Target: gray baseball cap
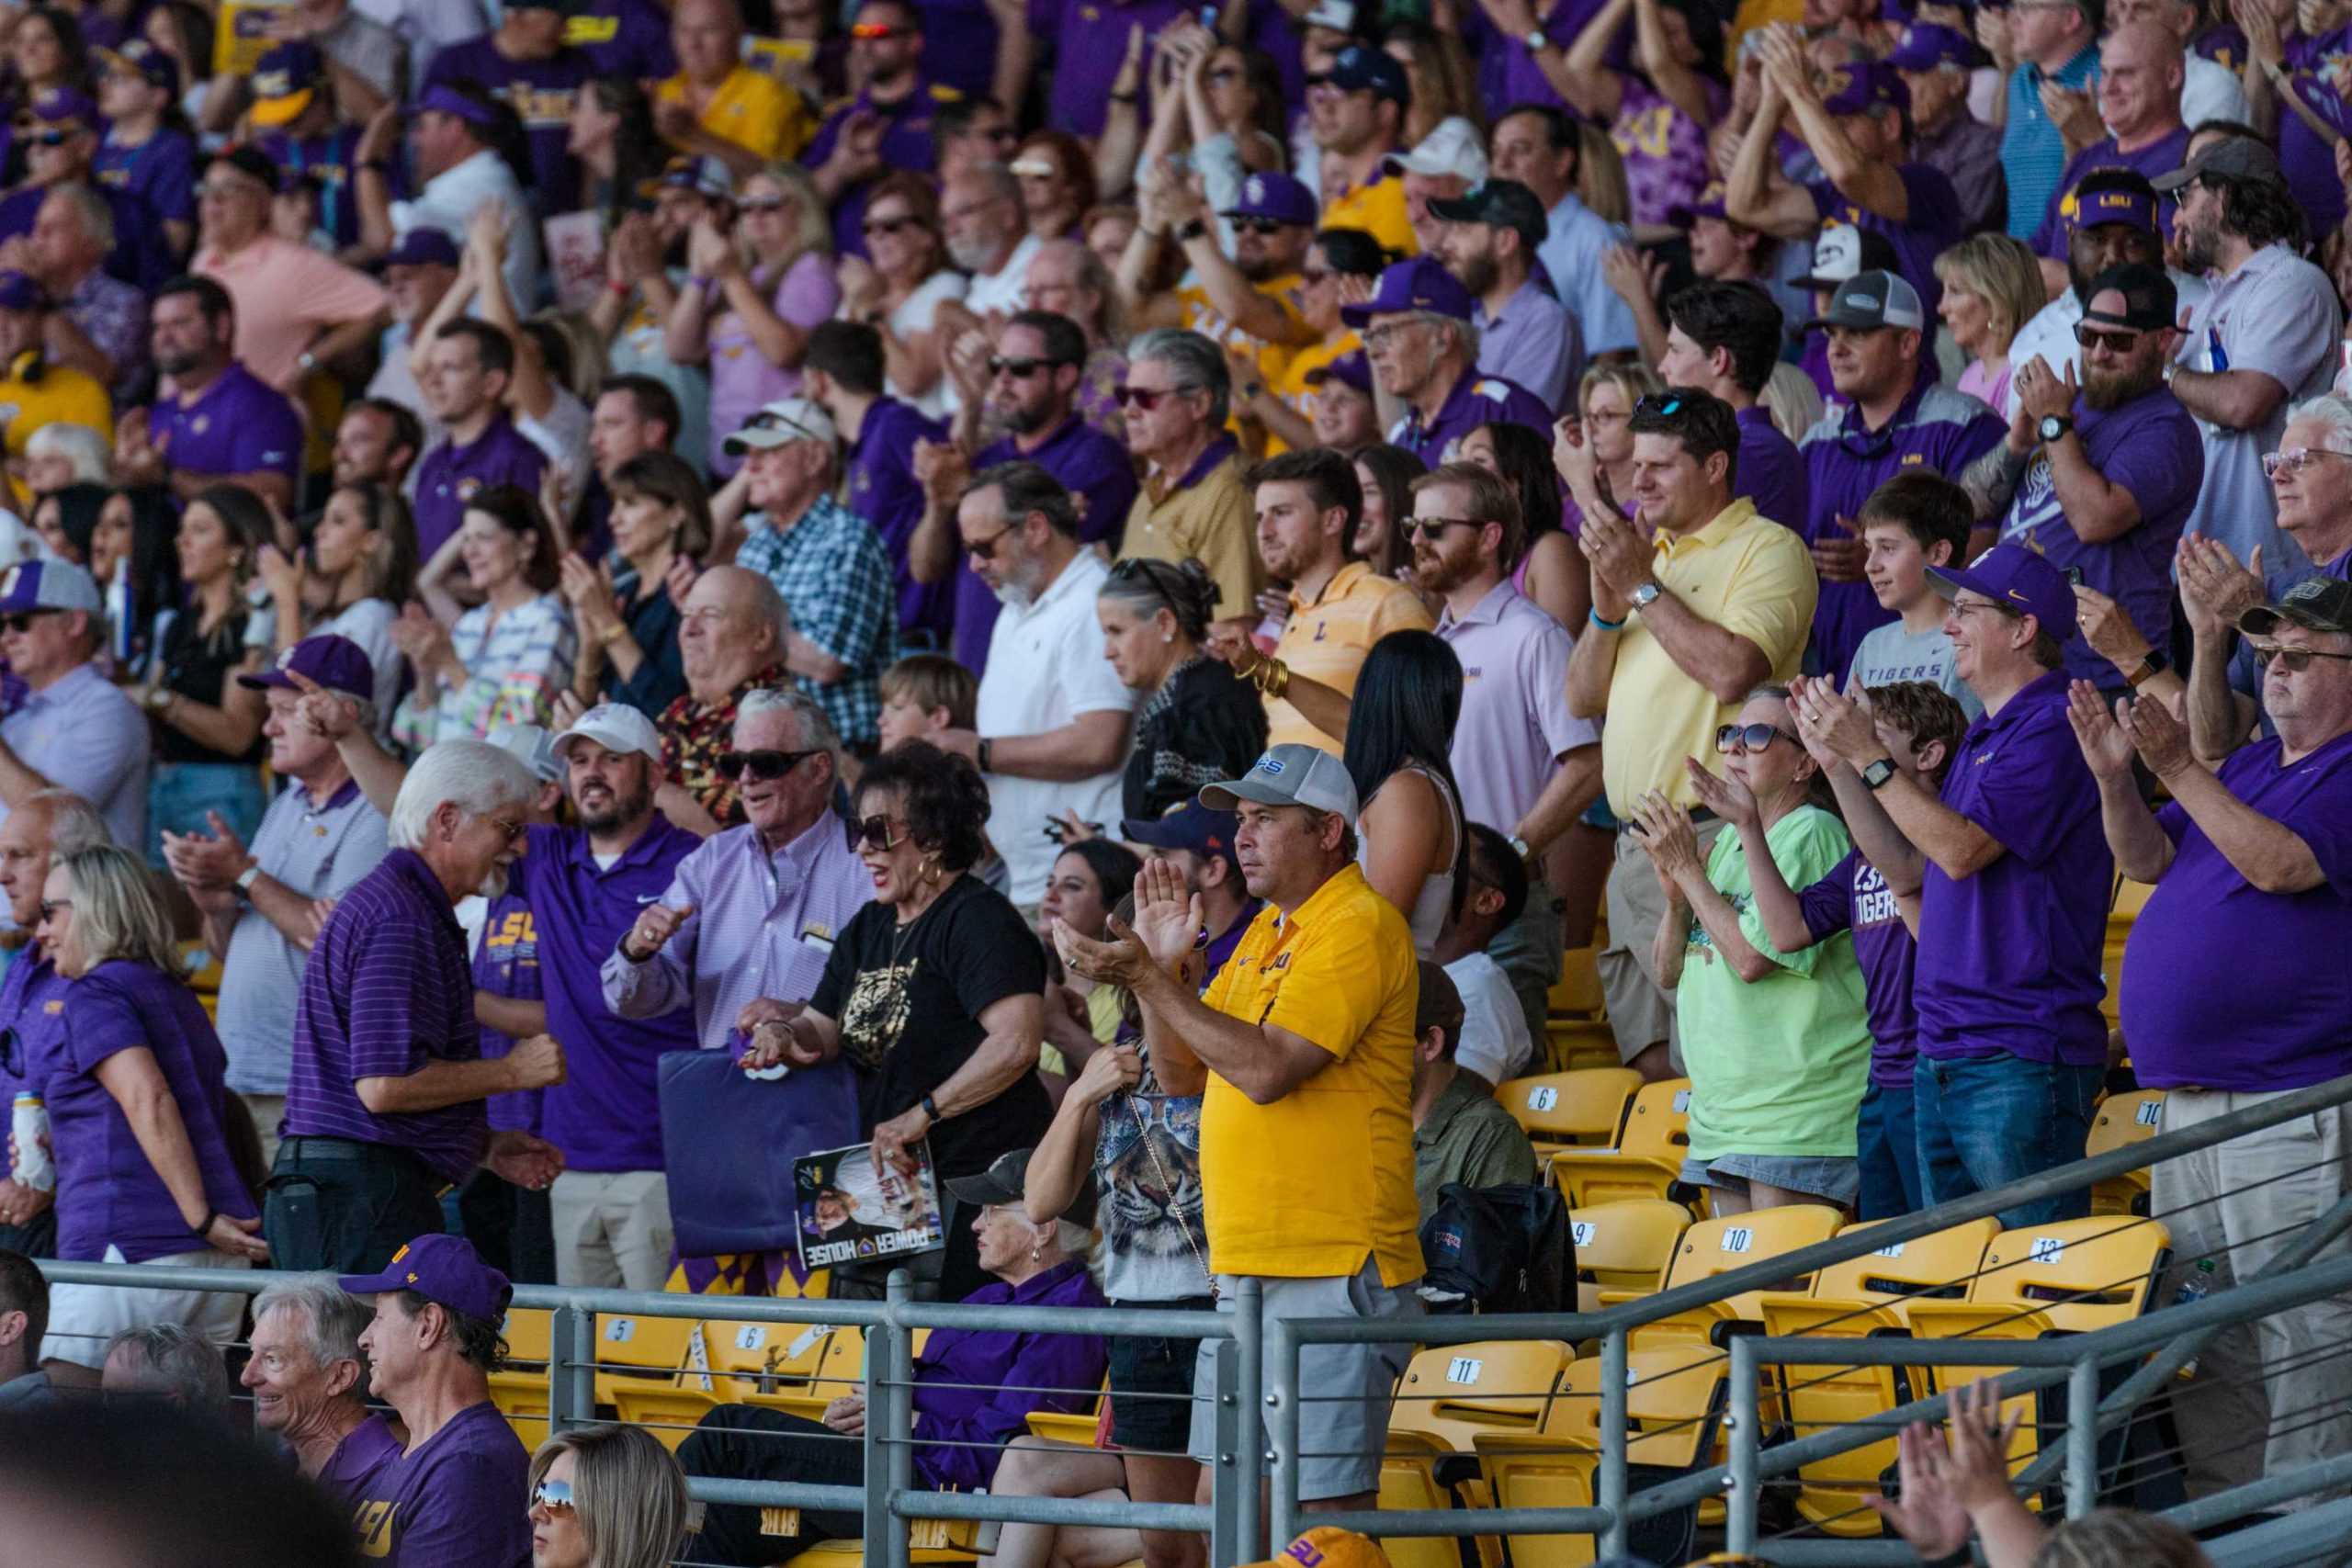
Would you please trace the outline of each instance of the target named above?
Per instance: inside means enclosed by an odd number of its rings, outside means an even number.
[[[1242,800],[1268,806],[1298,806],[1354,818],[1359,807],[1352,779],[1340,758],[1312,746],[1290,743],[1273,746],[1262,754],[1243,777],[1203,787],[1197,797],[1201,805],[1216,811],[1233,811]]]

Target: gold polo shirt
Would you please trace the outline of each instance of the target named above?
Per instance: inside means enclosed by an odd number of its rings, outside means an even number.
[[[1160,471],[1151,474],[1135,496],[1118,553],[1179,564],[1189,557],[1201,559],[1221,590],[1216,619],[1256,618],[1255,597],[1266,580],[1255,548],[1253,501],[1242,482],[1243,460],[1230,437],[1221,436],[1183,475],[1172,479]]]
[[[1374,642],[1399,629],[1432,630],[1434,620],[1417,594],[1402,582],[1378,575],[1363,561],[1350,561],[1336,573],[1312,604],[1303,603],[1295,590],[1289,597],[1289,616],[1273,655],[1296,674],[1352,695],[1359,671]],[[1268,701],[1269,745],[1301,742],[1340,756],[1343,743],[1309,722],[1286,698]]]

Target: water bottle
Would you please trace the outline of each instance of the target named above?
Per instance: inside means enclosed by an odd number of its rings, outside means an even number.
[[[2211,1294],[2216,1283],[2217,1266],[2211,1258],[2198,1259],[2194,1271],[2188,1276],[2177,1288],[2173,1304],[2177,1306],[2192,1305]],[[2183,1380],[2192,1377],[2197,1370],[2199,1359],[2192,1357],[2179,1368],[2177,1375]]]
[[[12,1107],[12,1134],[16,1149],[10,1175],[18,1185],[43,1191],[53,1191],[55,1183],[54,1168],[46,1141],[51,1121],[41,1097],[27,1090],[17,1093]]]

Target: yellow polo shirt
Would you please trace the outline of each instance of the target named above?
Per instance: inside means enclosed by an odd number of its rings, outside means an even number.
[[[1251,355],[1264,381],[1271,387],[1279,379],[1289,359],[1297,352],[1291,344],[1272,343],[1245,331],[1223,316],[1210,299],[1204,288],[1195,286],[1180,290],[1178,296],[1185,307],[1184,326],[1208,337],[1230,352]],[[1259,292],[1272,299],[1294,324],[1301,321],[1294,296],[1304,281],[1294,272],[1256,286]]]
[[[1303,603],[1295,590],[1289,597],[1290,613],[1273,655],[1296,674],[1352,695],[1359,671],[1374,642],[1399,629],[1433,630],[1434,620],[1418,595],[1402,582],[1378,575],[1363,561],[1350,561],[1329,581],[1312,604]],[[1269,744],[1303,743],[1340,756],[1344,745],[1311,723],[1286,698],[1268,701]]]
[[[37,378],[28,378],[32,368],[43,356],[30,350],[9,367],[7,375],[0,379],[0,425],[6,429],[5,451],[8,459],[21,458],[32,433],[51,423],[78,423],[95,431],[111,446],[115,432],[110,396],[103,386],[84,372],[67,366],[44,364]],[[12,478],[8,483],[15,508],[28,519],[32,498],[25,484]]]
[[[1363,347],[1359,334],[1351,329],[1288,354],[1279,376],[1269,379],[1269,387],[1283,402],[1303,418],[1312,421],[1311,400],[1317,389],[1307,381],[1308,375]],[[1269,434],[1264,455],[1271,457],[1289,449],[1285,442]]]
[[[815,134],[807,109],[797,94],[771,76],[739,62],[698,117],[699,128],[771,162],[795,158]],[[687,100],[687,82],[683,73],[660,84],[656,101],[670,104]]]
[[[1772,682],[1784,682],[1799,671],[1818,594],[1817,577],[1804,542],[1793,532],[1759,515],[1750,499],[1740,498],[1695,533],[1683,536],[1657,535],[1656,577],[1662,589],[1702,618],[1756,644],[1768,659]],[[1713,731],[1735,716],[1742,703],[1723,704],[1676,662],[1634,611],[1619,638],[1602,743],[1604,786],[1611,812],[1628,818],[1634,801],[1654,788],[1687,806],[1698,803],[1682,761],[1694,756],[1712,771],[1721,772]]]
[[[1266,580],[1254,542],[1254,513],[1250,496],[1241,480],[1243,465],[1238,449],[1204,468],[1196,463],[1193,482],[1184,485],[1156,472],[1148,477],[1134,500],[1119,549],[1120,556],[1154,558],[1178,565],[1189,557],[1200,558],[1220,588],[1217,619],[1255,618],[1255,597]]]
[[[1323,229],[1350,228],[1369,231],[1383,246],[1405,257],[1419,254],[1419,241],[1409,220],[1401,176],[1385,175],[1372,182],[1325,195],[1318,226]]]
[[[1209,1007],[1227,1015],[1285,1029],[1329,1053],[1335,1060],[1272,1104],[1260,1105],[1214,1071],[1208,1076],[1200,1127],[1202,1185],[1211,1266],[1217,1272],[1278,1278],[1352,1277],[1372,1256],[1386,1287],[1406,1285],[1426,1271],[1418,1239],[1410,1095],[1419,978],[1411,936],[1402,915],[1350,863],[1326,882],[1287,919],[1271,904],[1259,913],[1204,998]]]

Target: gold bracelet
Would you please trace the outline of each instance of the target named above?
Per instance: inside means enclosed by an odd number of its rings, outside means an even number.
[[[599,645],[608,648],[630,635],[627,622],[615,620],[597,634],[596,640]]]
[[[1245,637],[1240,660],[1230,665],[1236,678],[1255,682],[1260,671],[1268,660],[1253,644]]]
[[[1278,660],[1267,658],[1258,668],[1254,678],[1263,696],[1268,700],[1282,700],[1286,691],[1291,673],[1286,664]]]

